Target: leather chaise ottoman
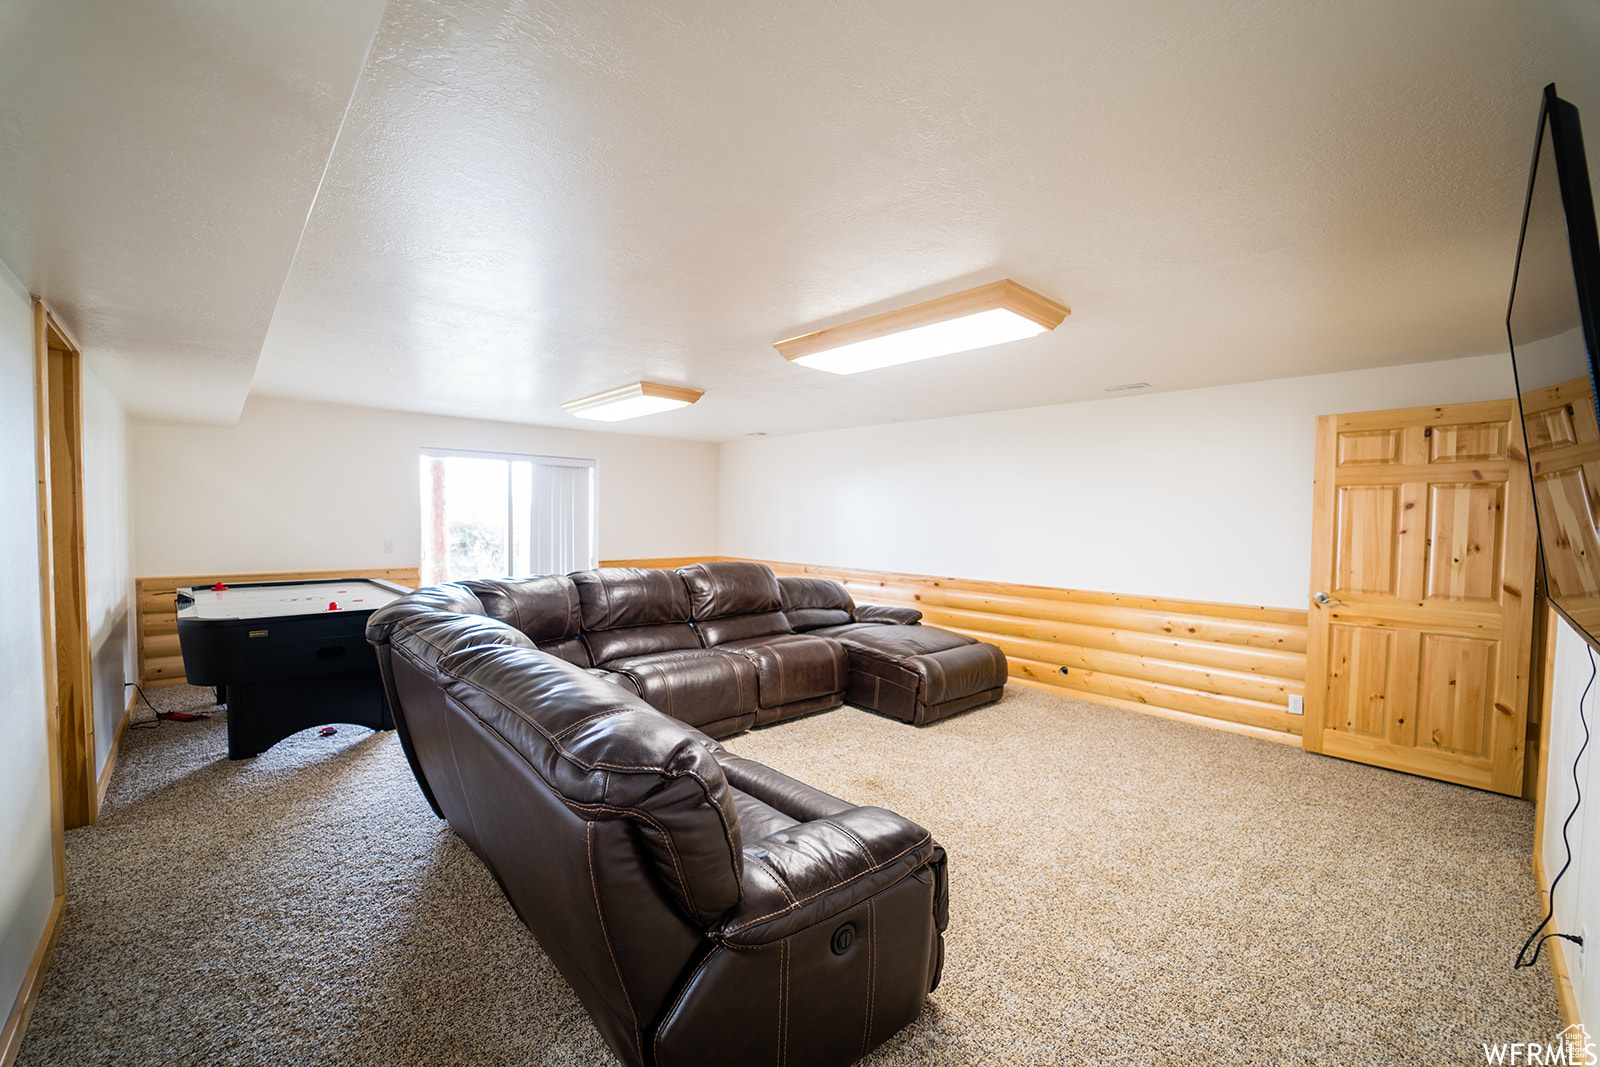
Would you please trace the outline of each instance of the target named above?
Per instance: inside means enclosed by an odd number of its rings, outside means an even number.
[[[824,578],[779,578],[785,614],[807,633],[833,639],[846,648],[850,665],[846,701],[915,725],[923,725],[1000,699],[1009,672],[1005,656],[996,646],[953,632],[920,624],[920,612],[910,608],[857,606],[842,584]]]

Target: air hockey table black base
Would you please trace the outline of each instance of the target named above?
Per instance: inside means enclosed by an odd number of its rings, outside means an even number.
[[[227,588],[179,590],[178,629],[188,683],[217,688],[219,701],[226,704],[230,759],[250,758],[303,729],[333,723],[364,726],[376,730],[393,729],[394,723],[386,703],[376,657],[364,636],[365,620],[377,606],[407,591],[402,587],[366,579],[291,583],[243,583]],[[205,597],[210,617],[202,617],[195,600]],[[309,610],[327,604],[328,610]]]
[[[374,664],[374,670],[326,674],[230,684],[218,687],[219,700],[226,704],[229,759],[238,760],[256,756],[291,735],[312,727],[336,723],[364,726],[378,731],[395,728],[381,689],[381,679]]]

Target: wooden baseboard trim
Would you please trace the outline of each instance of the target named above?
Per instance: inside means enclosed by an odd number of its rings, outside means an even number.
[[[56,895],[45,932],[24,979],[16,1001],[0,1034],[0,1067],[12,1067],[18,1055],[32,1011],[36,1005],[55,948],[61,932],[65,900],[65,895]]]
[[[100,773],[97,788],[95,809],[97,818],[100,809],[103,804],[120,750],[120,745],[131,722],[134,706],[138,698],[138,690],[130,687],[128,699],[123,716],[118,724],[106,762]]]
[[[1092,703],[1116,707],[1138,713],[1237,734],[1284,745],[1298,749],[1302,746],[1300,736],[1207,716],[1197,715],[1103,695],[1072,692],[1060,687],[1022,678],[1011,676],[1007,683],[1067,696]]]
[[[700,556],[601,560],[599,566],[608,568],[617,567],[628,567],[666,569],[671,569],[696,563],[714,561],[722,557],[708,555]]]
[[[1560,940],[1547,943],[1546,948],[1563,1028],[1582,1023],[1577,1007],[1576,997],[1566,963]],[[1541,912],[1549,907],[1550,894],[1545,875],[1542,855],[1537,850],[1533,856],[1532,866],[1539,897]],[[1544,933],[1558,933],[1554,918]]]

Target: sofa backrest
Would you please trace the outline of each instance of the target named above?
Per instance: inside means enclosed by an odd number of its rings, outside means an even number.
[[[439,674],[446,695],[504,745],[513,750],[515,765],[527,768],[543,787],[561,798],[566,808],[592,823],[623,819],[632,824],[654,868],[654,875],[688,919],[705,927],[738,902],[741,893],[742,845],[732,790],[716,757],[717,743],[615,685],[529,648],[499,644],[462,647],[440,659]],[[472,766],[463,766],[463,790],[470,800],[479,788],[488,790],[476,808],[499,796],[502,783],[470,781]],[[511,810],[505,817],[519,820],[525,815]]]
[[[431,668],[445,655],[458,648],[478,644],[510,644],[531,647],[535,643],[512,626],[486,614],[478,597],[462,584],[448,584],[414,591],[374,612],[369,617],[365,632],[368,642],[377,647],[381,660],[393,647],[403,650],[413,661]]]
[[[627,657],[672,650],[701,647],[701,642],[690,622],[689,596],[679,575],[669,570],[642,568],[603,568],[570,574],[579,595],[583,639],[595,666]]]
[[[692,617],[706,645],[712,647],[736,640],[792,632],[792,627],[782,611],[782,597],[776,578],[770,568],[760,563],[724,561],[692,564],[677,569],[687,589]]]
[[[550,575],[525,579],[473,580],[461,583],[478,597],[485,614],[510,624],[530,638],[539,649],[582,667],[592,666],[587,648],[581,640],[581,609],[577,586],[568,576]]]
[[[847,589],[839,582],[827,578],[786,576],[777,579],[782,597],[782,610],[795,631],[802,632],[826,626],[844,625],[853,621],[855,605]]]
[[[454,650],[473,645],[498,644],[532,648],[533,641],[512,626],[482,613],[482,604],[471,590],[457,583],[416,590],[372,613],[365,632],[375,651],[386,698],[400,736],[402,748],[421,789],[436,814],[445,815],[447,806],[453,809],[456,831],[476,849],[478,840],[469,813],[459,802],[459,791],[448,742],[443,739],[443,692],[436,683],[439,661]]]

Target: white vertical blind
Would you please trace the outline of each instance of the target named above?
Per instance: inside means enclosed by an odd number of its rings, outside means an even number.
[[[560,574],[596,567],[593,497],[593,465],[567,465],[546,461],[533,464],[532,516],[532,552],[533,574]]]
[[[420,477],[424,583],[430,584],[474,578],[511,577],[565,573],[597,566],[594,460],[423,449],[420,461]]]

